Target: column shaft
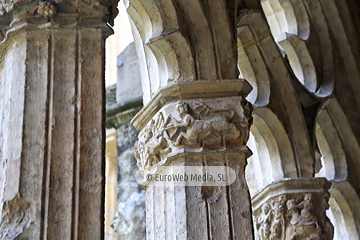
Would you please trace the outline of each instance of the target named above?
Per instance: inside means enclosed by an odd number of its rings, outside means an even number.
[[[79,15],[66,13],[44,18],[40,16],[18,15],[13,12],[14,19],[3,42],[0,43],[0,76],[1,94],[0,124],[1,128],[0,141],[0,160],[2,165],[0,183],[0,238],[39,239],[103,239],[104,231],[104,178],[105,174],[104,163],[105,112],[104,93],[104,40],[112,30],[99,18],[82,13],[86,23],[77,22]],[[32,7],[14,5],[14,11]],[[69,11],[60,2],[58,11]],[[43,2],[36,8],[41,16],[40,6],[50,3]]]

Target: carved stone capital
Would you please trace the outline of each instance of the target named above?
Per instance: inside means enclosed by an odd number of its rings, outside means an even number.
[[[253,206],[253,213],[256,239],[261,240],[295,240],[310,239],[315,240],[326,239],[332,239],[333,235],[333,227],[325,213],[329,206],[328,204],[329,196],[328,190],[331,184],[324,178],[300,178],[296,179],[287,179],[276,182],[269,185],[252,198]]]
[[[58,30],[63,29],[97,28],[103,30],[105,36],[112,34],[112,30],[107,24],[113,25],[113,22],[118,12],[117,7],[118,0],[88,0],[90,1],[60,0],[39,1],[29,0],[0,0],[0,62],[6,49],[10,47],[11,40],[15,34],[25,31],[41,31],[54,29]]]
[[[250,126],[252,123],[251,111],[253,106],[240,96],[233,97],[194,99],[189,99],[171,102],[162,107],[159,111],[141,131],[139,135],[139,140],[135,144],[135,156],[138,161],[138,166],[143,174],[154,173],[158,166],[166,165],[176,159],[179,154],[190,153],[211,153],[231,151],[238,149],[245,150],[247,156],[249,156],[249,151],[245,145],[248,138]]]
[[[81,0],[53,0],[45,1],[23,0],[0,0],[0,17],[3,22],[12,23],[23,19],[46,17],[53,17],[58,13],[62,17],[76,17],[88,19],[93,18],[103,18],[105,22],[112,24],[118,12],[117,8],[118,0],[91,0],[87,1]]]

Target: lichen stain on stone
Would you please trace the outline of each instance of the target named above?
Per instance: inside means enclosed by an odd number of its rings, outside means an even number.
[[[2,211],[2,218],[0,224],[0,240],[9,239],[14,239],[18,236],[27,228],[31,225],[30,210],[30,204],[24,201],[18,194],[13,200],[4,203]]]
[[[214,203],[218,201],[221,196],[222,192],[222,188],[219,186],[202,186],[201,191],[202,198],[209,203]]]

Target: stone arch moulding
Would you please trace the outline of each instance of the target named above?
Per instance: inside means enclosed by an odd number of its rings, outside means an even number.
[[[284,178],[289,178],[298,177],[297,169],[297,165],[295,161],[293,150],[288,137],[281,123],[276,115],[269,108],[257,108],[253,114],[253,125],[251,128],[251,136],[248,144],[254,155],[249,160],[249,168],[246,172],[250,188],[252,188],[252,194],[269,184],[277,180]],[[249,174],[252,172],[256,173],[252,178]]]
[[[321,176],[325,177],[329,180],[338,181],[343,181],[347,179],[349,170],[347,166],[349,161],[353,161],[356,165],[360,164],[358,157],[360,154],[360,147],[352,131],[345,115],[341,107],[336,98],[331,98],[323,103],[317,115],[316,121],[315,132],[316,139],[322,158],[321,156],[322,169],[314,176]]]
[[[329,31],[330,31],[322,6],[323,2],[319,0],[308,1],[300,0],[262,0],[261,4],[274,39],[280,49],[288,59],[292,70],[300,83],[309,91],[319,97],[327,97],[332,93],[335,79],[334,72],[334,60]]]
[[[239,78],[244,78],[252,85],[253,91],[248,95],[247,100],[255,106],[260,107],[266,106],[269,102],[270,96],[270,75],[267,69],[266,61],[262,55],[262,50],[260,46],[258,46],[260,41],[259,38],[266,38],[268,33],[268,28],[260,13],[252,11],[247,12],[244,12],[237,25],[237,39],[238,61],[238,66],[240,74]],[[258,28],[254,30],[254,24]]]
[[[179,30],[178,17],[174,7],[171,1],[134,0],[129,0],[124,2],[129,15],[135,42],[137,54],[139,59],[143,90],[143,99],[144,103],[149,102],[153,94],[162,87],[166,86],[169,82],[184,79],[190,80],[195,78],[195,68],[191,50],[187,41]]]
[[[334,234],[334,240],[349,239],[359,239],[360,235],[360,201],[355,191],[348,181],[344,181],[339,183],[333,183],[329,191],[331,195],[329,203],[330,204],[330,208],[327,213],[331,220],[334,226],[335,231]]]
[[[285,32],[296,35],[303,40],[307,40],[310,34],[310,25],[308,16],[304,5],[302,0],[262,0],[261,2],[265,15],[268,20],[274,38],[279,34]]]

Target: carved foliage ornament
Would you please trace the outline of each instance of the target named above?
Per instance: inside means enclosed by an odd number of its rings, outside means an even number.
[[[14,8],[15,7],[19,5],[22,5],[31,3],[31,0],[9,0],[11,1],[5,0],[0,0],[0,16],[4,14],[4,13],[8,13],[11,12]]]
[[[327,203],[328,195],[324,197],[323,202],[317,202],[318,199],[315,199],[315,195],[311,193],[304,193],[295,199],[286,195],[282,195],[278,197],[270,203],[264,203],[261,207],[261,211],[254,218],[255,227],[257,238],[259,240],[313,240],[332,239],[333,228],[331,224],[325,215],[325,211],[328,207]]]
[[[139,140],[135,144],[134,151],[140,170],[150,171],[155,166],[164,164],[169,153],[175,153],[180,149],[186,148],[189,149],[199,149],[203,148],[216,149],[227,147],[236,147],[243,146],[247,140],[250,126],[252,122],[251,114],[252,110],[251,104],[243,100],[236,109],[228,108],[220,108],[210,107],[206,104],[202,102],[196,102],[188,103],[181,101],[175,103],[169,104],[168,108],[159,112],[139,134]]]

